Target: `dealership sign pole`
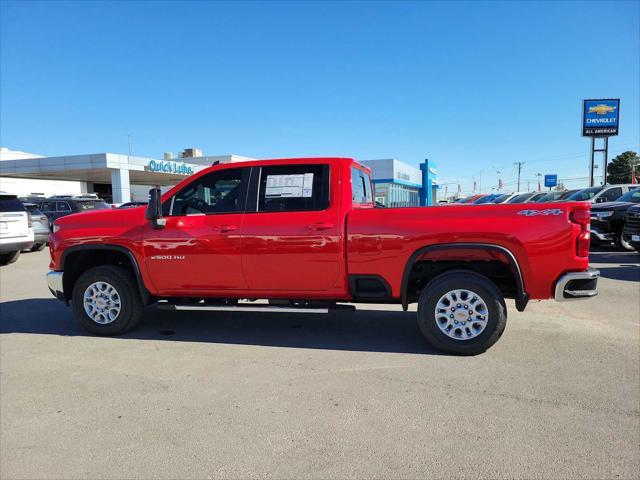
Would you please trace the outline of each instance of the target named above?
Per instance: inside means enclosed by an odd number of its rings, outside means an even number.
[[[604,154],[603,184],[607,184],[608,142],[609,136],[618,136],[619,122],[620,99],[588,99],[583,101],[582,130],[582,136],[591,137],[590,185],[594,186],[595,153],[600,153]],[[596,148],[596,139],[603,139],[603,144],[601,148]]]

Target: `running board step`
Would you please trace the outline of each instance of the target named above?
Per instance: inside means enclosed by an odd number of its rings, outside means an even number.
[[[158,302],[157,307],[164,310],[181,311],[228,311],[251,312],[286,313],[299,313],[326,314],[331,311],[340,310],[355,310],[355,307],[350,305],[340,305],[329,307],[297,307],[266,305],[250,305],[246,304],[230,305],[210,305],[201,303],[187,304],[176,304],[164,302]]]

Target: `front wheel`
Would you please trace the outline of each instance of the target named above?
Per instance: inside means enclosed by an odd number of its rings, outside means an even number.
[[[429,343],[437,349],[444,352],[461,355],[475,355],[485,351],[498,341],[506,326],[507,314],[503,296],[494,284],[484,276],[470,271],[458,270],[444,273],[431,280],[421,293],[418,306],[418,326]]]
[[[616,232],[614,239],[614,243],[618,250],[625,251],[633,251],[634,247],[625,239],[622,228]]]
[[[99,335],[116,335],[124,333],[137,325],[143,313],[143,305],[133,277],[127,269],[120,267],[108,265],[93,268],[83,273],[74,286],[72,296],[72,305],[75,317],[84,328],[90,332]]]

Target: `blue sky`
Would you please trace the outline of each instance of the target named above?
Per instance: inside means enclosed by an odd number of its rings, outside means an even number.
[[[483,191],[497,183],[497,169],[507,184],[516,178],[514,162],[524,160],[523,179],[535,179],[535,173],[558,173],[560,177],[586,177],[590,143],[580,136],[581,98],[621,97],[621,134],[610,141],[611,153],[640,148],[640,2],[500,2],[253,3],[181,2],[0,2],[0,142],[4,147],[48,155],[127,151],[127,134],[132,135],[133,154],[156,157],[194,145],[210,155],[232,153],[259,158],[338,155],[363,159],[393,157],[416,166],[424,157],[436,161],[441,178],[460,181],[466,192],[482,173]],[[583,185],[586,179],[568,184]]]

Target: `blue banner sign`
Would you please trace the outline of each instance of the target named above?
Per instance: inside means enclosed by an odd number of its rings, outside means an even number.
[[[558,178],[557,174],[546,174],[544,178],[544,183],[545,187],[553,187],[557,186],[557,182]]]
[[[176,174],[189,175],[193,174],[192,168],[184,163],[180,163],[167,161],[159,161],[151,160],[148,165],[148,170],[152,172],[158,172]]]
[[[618,135],[620,99],[590,99],[588,100],[583,100],[583,119],[582,126],[583,136],[602,137],[613,136]]]

